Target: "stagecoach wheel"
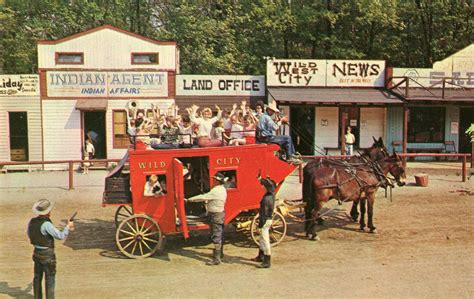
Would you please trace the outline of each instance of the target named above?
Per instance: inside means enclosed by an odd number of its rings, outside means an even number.
[[[122,205],[121,207],[120,205],[115,214],[115,224],[117,228],[121,222],[126,218],[131,217],[129,216],[133,215],[133,210],[131,206],[126,205]]]
[[[121,222],[116,231],[116,244],[121,253],[130,258],[136,259],[149,257],[155,253],[162,246],[163,238],[159,225],[150,217],[146,215],[132,215]]]
[[[277,245],[283,240],[286,235],[287,229],[287,224],[285,218],[278,212],[274,212],[272,219],[272,225],[269,231],[270,235],[270,242],[272,247]],[[259,219],[259,215],[258,212],[252,220],[251,229],[251,235],[254,242],[259,246],[259,236],[260,234],[258,229]]]

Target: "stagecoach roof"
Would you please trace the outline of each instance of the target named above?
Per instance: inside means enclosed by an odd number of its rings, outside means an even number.
[[[404,103],[401,96],[395,94],[384,88],[285,88],[269,87],[267,89],[271,97],[280,104],[299,104],[322,105],[342,104],[383,105],[391,104],[394,105],[400,105]]]

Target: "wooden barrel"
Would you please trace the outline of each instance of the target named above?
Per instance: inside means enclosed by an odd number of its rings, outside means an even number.
[[[416,175],[415,176],[416,185],[418,186],[425,187],[429,186],[428,185],[428,180],[429,176],[426,174],[418,174]]]

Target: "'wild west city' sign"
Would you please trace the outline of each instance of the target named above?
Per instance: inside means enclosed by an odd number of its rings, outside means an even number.
[[[0,75],[0,97],[13,96],[35,96],[39,95],[39,75]]]
[[[113,72],[63,71],[51,71],[46,73],[47,89],[47,95],[50,97],[105,97],[109,98],[118,97],[138,98],[143,97],[168,97],[168,81],[166,72]]]
[[[176,78],[176,89],[177,95],[206,95],[213,96],[211,95],[228,96],[265,96],[265,81],[264,76],[248,76],[242,75],[238,76],[222,75],[178,75]]]
[[[373,60],[296,60],[275,59],[267,61],[267,86],[309,87],[383,87],[385,76],[385,61]]]

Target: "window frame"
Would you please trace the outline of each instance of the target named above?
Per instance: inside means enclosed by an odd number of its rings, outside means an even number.
[[[112,128],[113,144],[113,148],[116,149],[126,149],[129,147],[130,141],[130,137],[127,132],[128,132],[128,128],[127,115],[126,116],[127,111],[125,110],[119,109],[116,109],[112,110]],[[115,132],[116,116],[115,112],[120,112],[124,113],[125,121],[125,135],[128,141],[126,146],[120,145],[119,146],[119,142],[116,141],[116,135],[121,135],[123,134],[118,134]]]
[[[159,52],[132,52],[131,55],[131,64],[134,65],[158,65],[159,63]],[[134,57],[140,55],[147,55],[151,56],[152,55],[156,55],[156,62],[136,62],[134,61]]]
[[[418,106],[416,107],[409,107],[408,128],[408,133],[407,139],[408,143],[418,143],[422,144],[439,143],[444,143],[446,136],[446,107],[437,106],[435,107],[424,107]],[[433,138],[433,131],[427,130],[423,128],[428,124],[433,124],[433,119],[434,121],[439,120],[439,123],[434,123],[436,125],[432,126],[437,129],[435,134],[440,134],[441,138],[439,140]],[[422,133],[429,133],[429,138],[423,141],[416,140],[416,135]],[[424,118],[423,122],[416,119],[414,120],[415,114],[416,116],[425,115],[432,115],[429,119]],[[433,118],[433,109],[440,110]]]
[[[56,65],[83,65],[84,63],[84,53],[82,52],[55,52],[55,61]],[[78,55],[81,57],[81,61],[79,62],[61,62],[59,58],[60,55]]]
[[[145,183],[143,184],[142,191],[142,197],[145,198],[155,198],[166,197],[168,194],[168,176],[166,172],[162,171],[157,171],[159,172],[147,172],[143,173],[143,174],[145,178]],[[160,183],[160,176],[165,178],[166,189],[166,193],[149,195],[145,195],[144,192],[145,191],[144,188],[148,180],[151,175],[156,175],[158,178],[158,183]]]

